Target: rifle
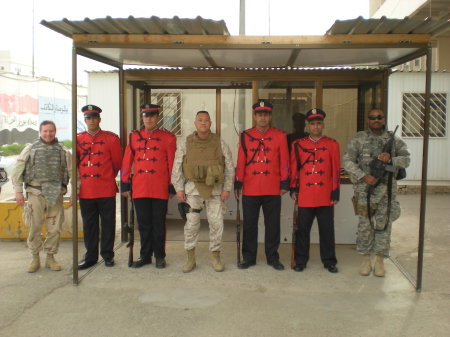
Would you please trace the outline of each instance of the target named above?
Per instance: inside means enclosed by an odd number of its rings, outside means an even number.
[[[129,237],[129,241],[126,247],[129,248],[128,267],[131,267],[133,262],[133,257],[134,237],[135,226],[134,217],[134,203],[132,198],[130,198],[131,200],[130,218],[129,219],[127,229],[128,227]]]
[[[392,172],[392,174],[395,170],[392,164],[387,164],[383,162],[376,157],[371,161],[369,165],[370,169],[370,174],[374,177],[379,180],[384,176],[385,172]],[[383,148],[381,152],[385,152],[391,154],[393,145],[395,140],[395,134],[399,126],[397,125],[393,133],[391,133],[391,137],[383,147]]]
[[[392,180],[395,169],[392,164],[387,164],[378,159],[376,156],[369,164],[370,170],[370,174],[378,180],[376,184],[368,186],[367,193],[367,206],[368,216],[369,222],[375,231],[384,231],[386,228],[389,221],[391,207],[392,189]],[[384,177],[385,173],[388,173],[388,206],[387,213],[386,222],[384,226],[381,230],[375,228],[375,227],[372,223],[372,214],[370,203],[371,196],[374,192],[376,187],[381,183]],[[397,125],[395,129],[390,138],[384,146],[381,152],[383,153],[385,152],[391,154],[395,139],[395,134],[399,126]]]
[[[241,200],[237,199],[237,203],[236,220],[236,234],[237,252],[237,263],[238,267],[241,261],[240,252],[240,238],[241,236],[240,231],[241,227],[240,218],[240,201]]]
[[[296,250],[296,235],[298,228],[298,221],[297,223],[298,217],[298,212],[297,201],[296,199],[294,203],[293,220],[292,237],[291,262],[291,269],[293,269],[296,264],[296,258],[295,260]]]

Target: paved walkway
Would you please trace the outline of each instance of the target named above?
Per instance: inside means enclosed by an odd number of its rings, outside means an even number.
[[[247,270],[238,270],[235,265],[236,245],[232,242],[225,242],[222,255],[227,269],[222,273],[216,273],[211,269],[207,242],[200,242],[198,249],[198,268],[189,274],[180,272],[186,258],[181,240],[167,242],[168,266],[165,270],[157,270],[152,264],[137,270],[127,268],[128,250],[123,246],[116,251],[116,266],[108,269],[102,263],[88,271],[79,272],[82,280],[78,286],[72,285],[72,241],[63,241],[57,259],[63,266],[62,272],[53,272],[44,268],[33,274],[25,273],[30,257],[25,242],[0,242],[0,336],[30,337],[115,336],[258,336],[445,336],[449,336],[450,290],[450,251],[449,194],[428,196],[423,291],[417,294],[412,285],[391,260],[386,261],[386,278],[362,277],[357,274],[359,258],[353,245],[337,245],[339,274],[330,274],[321,265],[316,244],[311,247],[311,262],[303,273],[296,273],[289,269],[279,272],[266,265],[263,253],[263,245],[259,246],[258,265]],[[403,216],[394,224],[391,256],[414,278],[417,261],[417,244],[419,201],[419,195],[400,195]],[[290,257],[290,245],[282,244],[280,248],[281,261],[287,265]],[[79,243],[80,258],[84,251],[83,244]],[[135,255],[140,247],[136,242]]]

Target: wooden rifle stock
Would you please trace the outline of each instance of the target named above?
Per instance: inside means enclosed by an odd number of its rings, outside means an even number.
[[[237,199],[237,203],[236,220],[236,233],[237,253],[237,263],[238,267],[241,261],[240,252],[241,249],[240,246],[240,239],[241,235],[240,231],[241,227],[240,216],[240,201],[241,200]]]
[[[296,235],[298,227],[298,222],[297,224],[298,216],[298,211],[297,202],[295,199],[294,205],[293,220],[292,237],[291,242],[292,240],[291,259],[291,269],[293,269],[296,264],[296,258],[295,260],[296,250]]]
[[[134,203],[132,198],[130,198],[131,202],[131,206],[130,213],[129,212],[130,217],[128,222],[129,240],[127,247],[129,248],[128,267],[131,267],[133,262],[133,254],[134,240],[135,224],[134,217],[135,219],[134,212]]]

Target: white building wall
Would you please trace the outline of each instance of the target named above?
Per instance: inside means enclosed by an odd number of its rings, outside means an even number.
[[[429,143],[428,168],[428,181],[429,185],[450,185],[450,158],[448,154],[448,150],[450,146],[448,123],[448,112],[450,109],[450,73],[432,73],[431,92],[447,93],[447,135],[443,138],[430,138]],[[399,72],[391,75],[389,79],[388,125],[389,130],[394,130],[396,125],[400,126],[397,132],[401,136],[402,112],[402,101],[404,93],[425,93],[425,73],[403,73]],[[408,137],[403,139],[406,143],[411,154],[411,164],[407,171],[407,178],[401,183],[408,184],[419,184],[421,179],[422,163],[423,137],[418,138]]]
[[[101,128],[104,130],[111,131],[117,134],[120,134],[119,115],[119,76],[117,72],[100,72],[98,73],[90,73],[88,81],[88,95],[87,104],[92,104],[98,106],[102,109],[101,118]]]

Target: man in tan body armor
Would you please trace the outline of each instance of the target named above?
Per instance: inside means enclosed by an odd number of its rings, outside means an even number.
[[[175,156],[172,174],[172,183],[177,193],[176,196],[179,202],[188,204],[187,220],[184,228],[185,240],[185,248],[187,252],[188,260],[182,272],[190,272],[196,267],[195,254],[195,248],[197,244],[200,225],[200,211],[205,206],[210,230],[210,249],[212,253],[212,263],[214,270],[219,272],[225,270],[220,258],[220,253],[223,228],[223,216],[225,212],[224,201],[229,198],[234,176],[234,168],[230,149],[220,137],[210,131],[211,121],[208,111],[198,111],[194,123],[197,131],[187,137],[185,141],[179,142]]]
[[[12,175],[12,180],[16,196],[16,202],[23,207],[25,203],[23,191],[24,183],[29,203],[23,211],[28,214],[27,221],[30,228],[27,244],[33,256],[32,261],[28,268],[28,272],[36,272],[40,267],[39,253],[43,248],[47,255],[45,266],[55,271],[61,270],[61,266],[55,261],[54,256],[58,251],[61,228],[64,221],[63,196],[67,191],[67,185],[69,181],[70,161],[70,156],[56,138],[56,127],[53,121],[43,121],[40,125],[39,140],[25,147],[17,159],[17,163]],[[47,229],[45,242],[42,242],[41,231],[44,221]]]

